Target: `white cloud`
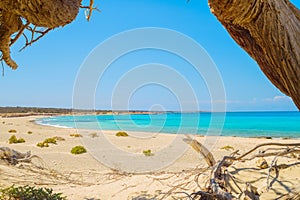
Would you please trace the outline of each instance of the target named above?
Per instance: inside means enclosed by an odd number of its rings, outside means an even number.
[[[289,101],[292,99],[290,97],[286,96],[275,96],[272,98],[267,98],[263,99],[263,101],[270,102],[280,102]]]
[[[281,101],[286,100],[290,100],[290,98],[286,96],[276,96],[272,99],[275,101]]]

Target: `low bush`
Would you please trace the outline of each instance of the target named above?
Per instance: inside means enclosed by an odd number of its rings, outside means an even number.
[[[46,143],[48,143],[57,144],[57,140],[53,137],[54,138],[47,138],[43,141]]]
[[[66,197],[62,196],[62,193],[54,193],[52,189],[50,188],[37,188],[30,186],[19,186],[19,187],[12,185],[12,186],[2,189],[0,189],[0,199],[7,200],[66,200]]]
[[[87,152],[85,148],[82,146],[76,146],[72,148],[71,151],[72,154],[79,154],[86,153]]]
[[[11,133],[17,133],[17,131],[13,129],[12,129],[7,132]]]
[[[42,148],[45,147],[49,147],[49,144],[44,142],[41,142],[37,143],[37,146]]]
[[[14,135],[12,135],[9,139],[9,141],[8,139],[9,144],[18,143],[23,143],[26,141],[22,138],[19,138],[19,139]]]
[[[65,138],[57,136],[53,137],[56,141],[65,141]]]
[[[37,147],[41,147],[41,148],[45,147],[49,147],[49,143],[53,144],[57,144],[57,137],[52,137],[54,138],[47,138],[42,142],[37,143]]]
[[[121,137],[126,137],[129,135],[127,133],[123,131],[120,131],[116,133],[116,136]]]
[[[230,146],[231,145],[227,145],[225,146],[224,146],[219,149],[224,150],[230,151],[228,150],[234,150],[234,147]]]
[[[70,134],[71,137],[82,137],[82,135],[80,134]]]
[[[150,149],[146,150],[143,150],[143,154],[146,156],[153,156],[154,155]]]
[[[33,132],[32,131],[28,131],[27,134],[32,134]]]

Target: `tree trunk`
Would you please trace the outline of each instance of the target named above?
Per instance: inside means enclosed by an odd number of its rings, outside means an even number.
[[[40,27],[51,28],[51,29],[71,23],[76,17],[78,13],[81,4],[81,0],[0,0],[0,50],[2,53],[2,58],[11,68],[16,69],[18,65],[10,58],[10,49],[11,35],[19,31],[22,27],[22,18],[26,20],[27,22]]]
[[[80,8],[81,0],[22,0],[0,0],[0,8],[3,10],[1,11],[17,15],[24,18],[31,23],[37,26],[45,27],[50,28],[54,28],[65,25],[72,22],[76,17]]]
[[[300,11],[287,0],[209,0],[209,5],[212,12],[228,31],[231,36],[250,56],[256,60],[261,69],[273,84],[282,92],[292,98],[299,110],[300,108]]]

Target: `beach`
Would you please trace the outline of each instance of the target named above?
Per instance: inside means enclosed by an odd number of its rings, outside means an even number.
[[[33,159],[34,166],[25,162],[14,166],[0,163],[0,187],[6,187],[12,185],[34,185],[40,187],[48,187],[53,188],[55,192],[61,192],[70,199],[133,199],[139,197],[149,198],[154,197],[172,199],[168,192],[184,190],[189,193],[197,191],[198,185],[194,180],[203,168],[207,168],[205,161],[195,150],[189,147],[176,160],[150,172],[132,173],[117,167],[106,166],[89,151],[87,146],[87,153],[76,155],[70,153],[72,147],[79,145],[85,146],[84,138],[89,136],[91,141],[98,136],[99,132],[94,130],[78,130],[70,128],[53,127],[36,124],[34,120],[44,116],[28,116],[22,117],[0,118],[0,147],[8,147],[21,152],[31,151],[31,154],[40,157]],[[262,199],[273,199],[299,189],[300,177],[300,160],[297,154],[295,158],[289,157],[278,158],[277,165],[284,164],[288,167],[281,169],[278,176],[273,182],[271,190],[266,191],[268,168],[262,170],[256,166],[256,159],[238,163],[229,169],[236,178],[252,184],[257,187]],[[154,157],[149,156],[150,163],[157,153],[171,145],[178,136],[173,134],[137,133],[128,133],[129,137],[118,137],[114,134],[118,131],[103,131],[103,134],[108,141],[120,150],[134,155],[143,156],[143,151],[150,149]],[[217,160],[237,150],[242,154],[256,145],[269,142],[300,143],[298,139],[279,139],[229,137],[210,137],[196,136],[195,139],[211,148],[213,156]],[[37,147],[37,143],[52,137],[61,137],[56,143],[43,148]],[[9,144],[8,139],[14,134],[18,138],[23,138],[26,142],[17,144]],[[199,185],[204,185],[210,175],[205,172],[198,179]],[[114,152],[109,150],[106,156],[114,158]],[[145,135],[145,139],[135,138],[136,134]],[[270,165],[273,157],[265,158]],[[84,137],[74,137],[70,134],[80,134]],[[16,133],[9,133],[9,130],[16,130]],[[233,147],[225,149],[225,146]],[[272,173],[270,177],[276,177]],[[175,186],[178,190],[172,190]]]

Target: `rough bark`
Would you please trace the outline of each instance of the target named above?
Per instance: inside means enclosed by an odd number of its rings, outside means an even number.
[[[11,35],[22,29],[22,19],[35,26],[48,28],[52,29],[61,26],[63,26],[73,21],[76,17],[78,13],[81,4],[81,0],[0,0],[0,50],[2,54],[2,58],[11,68],[16,69],[18,65],[10,58],[10,51]]]
[[[253,58],[257,61],[261,69],[273,84],[281,91],[292,98],[298,108],[300,109],[300,11],[287,0],[209,0],[209,5],[212,12],[227,30],[233,39]]]

